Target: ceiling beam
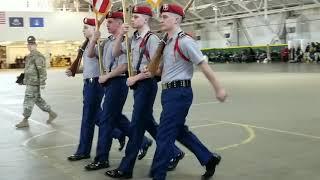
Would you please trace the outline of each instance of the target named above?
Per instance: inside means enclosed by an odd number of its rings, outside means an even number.
[[[237,4],[242,8],[251,14],[253,14],[252,10],[251,10],[247,7],[246,6],[243,2],[244,1],[237,0],[233,0],[233,2]]]
[[[284,1],[282,0],[280,0],[281,3],[284,8],[286,8],[287,7]]]
[[[212,3],[210,4],[205,4],[198,6],[196,6],[195,8],[193,7],[189,9],[195,11],[196,10],[200,10],[208,8],[212,6],[214,4]]]
[[[309,5],[299,6],[283,8],[284,9],[276,9],[270,10],[268,11],[268,15],[272,14],[276,14],[285,12],[292,11],[304,10],[309,9],[320,8],[320,4],[311,4]],[[218,18],[218,21],[223,21],[240,18],[245,18],[257,16],[265,14],[263,13],[265,12],[261,12],[257,11],[259,12],[255,12],[252,14],[247,13],[243,14],[228,16],[226,16]],[[203,21],[198,21],[196,22],[202,24],[205,23],[211,23],[215,21],[214,19],[206,19]],[[194,22],[187,22],[182,24],[183,26],[190,25],[194,24]]]
[[[205,20],[206,19],[194,11],[191,11],[189,8],[188,12],[189,12],[193,15],[201,20]],[[185,6],[183,5],[176,0],[171,1],[173,2],[183,7]]]
[[[264,18],[267,19],[268,17],[268,0],[264,0]]]

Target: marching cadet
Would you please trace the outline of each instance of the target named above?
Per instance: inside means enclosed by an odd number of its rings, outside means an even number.
[[[162,92],[161,101],[163,110],[161,114],[160,122],[156,141],[157,145],[156,150],[151,169],[150,175],[155,180],[162,180],[166,179],[167,167],[174,148],[174,142],[177,140],[190,150],[198,159],[203,166],[206,166],[206,171],[202,178],[207,179],[214,175],[216,165],[220,163],[221,158],[218,154],[210,152],[188,128],[185,124],[187,115],[193,99],[193,94],[191,86],[191,81],[193,74],[193,63],[198,66],[210,82],[216,92],[216,96],[219,101],[224,102],[226,98],[226,93],[217,80],[214,73],[208,64],[204,61],[204,57],[195,41],[187,35],[181,30],[180,25],[185,14],[181,6],[173,4],[164,4],[160,10],[161,15],[160,20],[161,30],[168,33],[168,38],[163,53],[162,76]]]
[[[58,115],[50,109],[52,108],[45,102],[41,96],[40,89],[44,89],[46,84],[45,82],[47,78],[46,65],[46,61],[44,56],[37,50],[37,45],[35,36],[29,36],[27,39],[27,46],[30,53],[26,58],[26,63],[24,71],[24,78],[23,82],[26,86],[26,88],[23,106],[23,115],[24,117],[22,121],[16,124],[16,128],[29,127],[28,118],[31,116],[34,105],[36,104],[41,110],[49,113],[49,117],[47,121],[48,124],[52,122]]]
[[[134,32],[131,42],[131,49],[133,60],[133,68],[136,75],[132,76],[127,79],[127,85],[133,87],[134,91],[134,102],[131,124],[131,134],[126,148],[125,155],[117,169],[111,170],[106,172],[106,175],[115,178],[132,178],[133,169],[146,129],[154,139],[156,137],[158,125],[155,121],[153,115],[153,107],[158,88],[156,79],[143,73],[141,73],[146,65],[147,66],[150,61],[150,57],[154,55],[159,43],[159,38],[150,31],[149,22],[153,14],[151,8],[147,6],[135,6],[133,9],[133,14],[131,20],[133,29],[134,28],[138,30]],[[129,30],[129,25],[124,24],[121,31],[114,44],[114,49],[113,53],[116,56],[127,50],[121,49],[122,38]],[[174,157],[168,167],[169,170],[173,170],[184,156],[183,152],[174,145]],[[137,159],[140,159],[139,155]]]
[[[115,128],[119,128],[126,136],[130,136],[130,123],[128,119],[121,118],[122,116],[122,110],[126,100],[128,92],[128,88],[126,84],[127,59],[125,54],[123,54],[118,57],[113,56],[112,52],[112,48],[116,37],[119,33],[123,22],[123,12],[110,12],[107,16],[107,26],[108,30],[111,35],[102,43],[103,59],[103,63],[106,74],[99,77],[99,83],[104,84],[104,94],[103,109],[100,115],[98,124],[99,128],[98,142],[97,147],[96,156],[93,162],[84,167],[88,170],[96,170],[109,167],[109,153],[112,141],[112,133]],[[100,37],[100,32],[96,30],[88,46],[88,57],[92,58],[98,56],[98,51],[95,45]],[[145,137],[144,140],[144,146],[150,145],[151,141]]]
[[[83,77],[84,81],[83,92],[83,106],[82,119],[79,144],[76,153],[68,157],[68,160],[72,161],[76,161],[90,158],[90,155],[94,133],[95,125],[99,119],[100,105],[103,97],[104,91],[102,85],[98,82],[99,74],[99,65],[97,57],[90,58],[87,56],[88,52],[88,48],[84,48],[86,49],[82,49],[83,53]],[[95,29],[95,19],[85,18],[83,21],[84,25],[83,27],[83,31],[85,38],[91,40]],[[119,150],[122,150],[125,144],[125,137],[119,129],[115,129],[113,132],[113,138],[118,138],[120,145]],[[73,75],[70,69],[66,69],[66,75],[69,77]],[[120,118],[126,118],[124,115]]]

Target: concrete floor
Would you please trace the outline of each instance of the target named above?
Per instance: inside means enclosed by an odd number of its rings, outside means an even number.
[[[223,160],[216,173],[214,180],[299,180],[303,179],[314,180],[319,180],[320,176],[319,170],[320,164],[319,152],[320,148],[320,92],[320,66],[311,64],[221,64],[213,66],[230,95],[228,102],[224,104],[220,104],[215,100],[213,91],[202,74],[197,71],[193,80],[194,100],[188,119],[188,123],[194,132],[211,150],[215,150],[222,155]],[[78,142],[82,103],[82,85],[81,74],[75,78],[65,78],[63,69],[49,69],[47,86],[42,95],[59,115],[58,119],[51,125],[45,125],[46,114],[35,108],[31,120],[31,127],[23,130],[16,130],[13,125],[21,119],[24,86],[18,86],[14,82],[20,71],[0,71],[0,120],[2,124],[0,128],[0,180],[70,180],[109,179],[103,175],[105,170],[86,172],[83,167],[91,160],[86,160],[78,162],[67,162],[66,157],[74,152]],[[200,166],[195,157],[187,151],[187,155],[174,172],[169,173],[167,179],[196,180],[204,172],[204,168]],[[137,162],[134,174],[134,179],[146,179],[154,152],[154,145],[145,160]],[[118,144],[115,140],[111,154],[111,168],[116,167],[124,153],[117,151]],[[132,110],[132,96],[130,93],[124,111],[129,117]],[[155,115],[158,119],[161,109],[158,96],[155,105]],[[96,150],[92,149],[93,158]]]

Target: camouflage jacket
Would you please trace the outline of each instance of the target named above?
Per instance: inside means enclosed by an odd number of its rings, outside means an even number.
[[[31,51],[29,55],[26,58],[26,62],[24,71],[25,75],[24,80],[24,84],[29,85],[35,85],[33,86],[41,85],[45,85],[45,82],[47,78],[46,66],[46,62],[45,58],[39,51],[35,50],[33,51]]]

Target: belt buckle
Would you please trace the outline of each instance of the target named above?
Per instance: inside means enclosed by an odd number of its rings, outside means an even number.
[[[162,89],[165,90],[167,89],[167,84],[162,84]]]
[[[93,82],[93,78],[91,78],[89,80],[91,84]]]
[[[183,79],[180,83],[181,85],[181,87],[186,87],[185,82]]]

